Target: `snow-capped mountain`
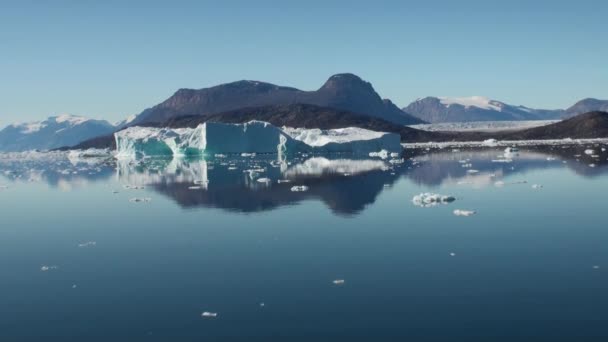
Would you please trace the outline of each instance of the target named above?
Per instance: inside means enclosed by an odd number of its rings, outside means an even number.
[[[415,101],[402,110],[430,123],[457,122],[486,121],[532,120],[541,120],[560,119],[565,112],[562,110],[552,110],[534,109],[523,106],[516,106],[479,96],[474,96],[470,97],[426,97]]]
[[[0,131],[0,151],[21,151],[37,149],[38,150],[47,150],[67,146],[73,146],[85,140],[112,133],[115,129],[115,126],[106,121],[89,119],[84,117],[65,114],[51,117],[43,121],[37,121],[25,123],[11,124]]]

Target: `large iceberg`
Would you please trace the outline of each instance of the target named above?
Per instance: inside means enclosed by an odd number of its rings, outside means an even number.
[[[148,156],[186,156],[240,153],[277,153],[281,155],[298,152],[341,152],[366,153],[383,149],[390,151],[401,151],[400,138],[398,134],[377,132],[359,128],[348,128],[328,130],[288,128],[281,129],[266,122],[258,121],[251,121],[243,124],[232,124],[207,122],[195,128],[182,128],[172,129],[168,128],[130,127],[115,134],[117,150],[117,158],[140,158]]]
[[[389,152],[401,152],[400,137],[398,134],[382,132],[378,132],[355,127],[351,127],[325,130],[317,129],[291,128],[286,128],[283,130],[293,138],[306,144],[311,147],[313,151],[326,152],[348,152],[366,154],[373,151],[386,150]]]

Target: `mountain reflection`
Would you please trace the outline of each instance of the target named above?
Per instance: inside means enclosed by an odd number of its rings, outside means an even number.
[[[62,190],[84,187],[93,182],[107,182],[116,181],[126,186],[143,186],[175,201],[179,206],[189,209],[208,207],[247,213],[270,210],[308,200],[320,200],[336,214],[348,216],[356,215],[375,202],[381,192],[402,178],[420,186],[431,188],[447,184],[461,184],[476,187],[492,186],[505,177],[521,175],[523,180],[526,171],[565,168],[583,177],[597,177],[608,172],[608,153],[604,145],[582,145],[527,147],[516,153],[506,154],[503,149],[495,148],[441,149],[406,149],[405,159],[355,158],[349,155],[317,156],[302,156],[282,162],[271,156],[241,156],[225,158],[195,159],[148,159],[137,161],[124,161],[111,158],[75,159],[60,153],[0,154],[0,187],[6,182],[23,183],[41,182]],[[292,191],[293,186],[306,186],[308,191]]]
[[[400,166],[381,160],[331,159],[323,157],[314,157],[307,159],[297,159],[281,163],[268,158],[248,158],[204,160],[175,159],[168,161],[118,162],[117,166],[119,179],[122,183],[132,185],[144,185],[175,200],[183,208],[212,207],[241,212],[253,212],[272,209],[309,199],[318,198],[328,205],[336,214],[351,215],[361,212],[367,205],[373,203],[386,184],[391,184],[398,178]],[[302,192],[292,191],[292,186],[306,186],[309,190]]]

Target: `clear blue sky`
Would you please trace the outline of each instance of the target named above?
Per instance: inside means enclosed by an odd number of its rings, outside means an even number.
[[[371,82],[380,94],[403,107],[418,97],[483,95],[510,103],[543,108],[564,108],[584,97],[608,98],[608,1],[329,1],[191,1],[12,1],[0,0],[0,127],[10,122],[38,119],[57,113],[69,113],[118,120],[162,101],[180,87],[200,88],[241,79],[254,79],[310,90],[318,88],[333,73],[352,72]]]

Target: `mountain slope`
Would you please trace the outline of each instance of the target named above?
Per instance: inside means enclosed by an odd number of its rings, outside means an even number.
[[[42,150],[47,150],[57,148],[63,146],[70,146],[92,138],[109,134],[115,130],[115,127],[106,121],[88,119],[83,117],[67,115],[62,115],[49,118],[43,121],[9,125],[0,131],[0,151],[22,151],[35,149]]]
[[[563,139],[568,138],[579,139],[608,138],[608,113],[604,112],[595,111],[576,116],[556,123],[540,127],[532,128],[520,131],[504,133],[496,138],[506,140],[550,139]]]
[[[345,110],[355,113],[380,118],[401,125],[421,123],[421,120],[403,112],[389,100],[384,100],[376,93],[371,84],[352,74],[338,74],[329,78],[323,86],[315,91],[303,91],[295,88],[287,87],[256,81],[240,81],[197,90],[191,89],[180,89],[175,94],[165,101],[144,111],[133,120],[129,125],[139,125],[149,123],[161,123],[180,116],[204,116],[243,108],[278,105],[303,104],[308,104]]]
[[[592,98],[587,98],[578,102],[572,106],[568,108],[565,112],[564,117],[572,117],[584,113],[595,111],[599,111],[608,112],[608,100],[600,100]]]
[[[517,106],[509,105],[499,101],[493,100],[478,96],[458,98],[440,97],[428,97],[416,100],[402,110],[417,117],[422,120],[432,123],[457,122],[488,121],[533,120],[543,120],[559,118],[563,114],[563,110],[551,110],[533,109],[521,106]]]

